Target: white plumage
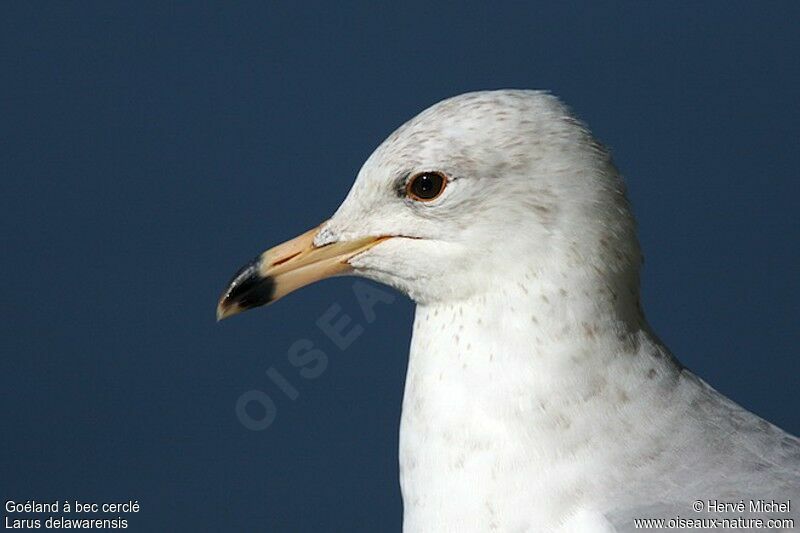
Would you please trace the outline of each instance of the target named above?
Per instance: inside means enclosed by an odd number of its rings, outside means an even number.
[[[692,501],[789,500],[800,494],[800,444],[797,439],[731,402],[680,365],[648,327],[639,303],[640,252],[624,186],[607,152],[556,98],[542,92],[511,90],[465,94],[436,104],[397,130],[367,159],[347,199],[315,238],[316,246],[372,235],[397,235],[350,260],[357,273],[403,290],[418,303],[401,421],[400,466],[405,532],[633,531],[635,518],[722,517],[727,515],[696,513]],[[432,202],[415,202],[397,193],[408,176],[420,171],[440,171],[451,178],[443,194]],[[795,516],[793,512],[761,515],[771,519]]]
[[[640,251],[624,185],[605,148],[553,97],[543,92],[511,90],[465,94],[436,104],[396,130],[365,162],[347,198],[329,221],[261,254],[238,271],[217,304],[218,319],[265,304],[324,277],[352,272],[397,287],[417,302],[400,432],[400,472],[406,533],[629,531],[658,524],[635,522],[662,519],[667,529],[699,528],[701,518],[716,530],[790,527],[795,516],[791,500],[800,495],[800,441],[728,400],[680,365],[648,327],[639,300]]]

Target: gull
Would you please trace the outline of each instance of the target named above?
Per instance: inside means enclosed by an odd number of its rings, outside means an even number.
[[[353,274],[395,287],[417,302],[400,425],[400,481],[404,506],[404,532],[514,532],[631,531],[640,519],[692,519],[758,515],[778,519],[792,518],[800,491],[800,441],[729,400],[681,365],[649,327],[640,304],[639,275],[642,257],[624,184],[607,151],[565,105],[546,91],[502,90],[467,93],[435,104],[396,130],[367,158],[345,200],[329,221],[260,255],[236,274],[217,305],[218,320],[276,300],[292,291],[328,276]]]

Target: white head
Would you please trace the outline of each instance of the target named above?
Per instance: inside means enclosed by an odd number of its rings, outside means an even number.
[[[587,278],[632,293],[638,290],[639,252],[634,223],[624,192],[624,186],[607,152],[555,97],[541,91],[503,90],[468,93],[441,102],[427,109],[392,133],[365,162],[348,196],[330,220],[301,237],[265,253],[239,272],[219,304],[222,317],[275,299],[320,277],[349,271],[388,284],[425,303],[465,298],[510,280],[518,281],[523,271],[574,279]],[[281,276],[287,278],[281,290]],[[313,275],[308,266],[316,265]]]

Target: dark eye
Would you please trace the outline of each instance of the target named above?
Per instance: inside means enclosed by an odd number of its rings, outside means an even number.
[[[406,195],[410,198],[417,201],[430,201],[438,197],[443,191],[446,185],[447,181],[446,177],[442,174],[437,172],[423,172],[412,177],[408,182],[406,186]]]

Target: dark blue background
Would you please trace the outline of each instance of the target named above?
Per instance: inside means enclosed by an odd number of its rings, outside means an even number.
[[[435,6],[425,2],[377,8],[308,2],[273,4],[6,2],[0,11],[0,140],[2,263],[0,499],[140,500],[142,512],[129,518],[132,530],[399,531],[402,511],[397,476],[397,429],[413,306],[404,296],[378,309],[377,321],[366,325],[351,291],[352,279],[332,280],[300,292],[272,307],[214,324],[216,296],[239,264],[271,245],[311,227],[333,213],[369,152],[400,123],[443,97],[481,88],[548,88],[565,99],[612,149],[630,187],[645,252],[644,301],[654,327],[684,363],[741,404],[795,433],[800,432],[798,376],[798,180],[800,176],[800,3],[720,2],[572,2]],[[269,393],[277,405],[277,419],[266,432],[245,430],[233,412],[237,397],[251,388]],[[314,323],[335,302],[366,330],[348,350],[341,352]],[[329,368],[319,379],[306,381],[286,360],[287,347],[305,337],[329,356]],[[296,387],[300,396],[292,402],[264,374],[272,365]]]

